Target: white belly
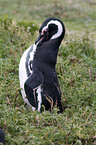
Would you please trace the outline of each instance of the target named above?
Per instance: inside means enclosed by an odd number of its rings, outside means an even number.
[[[30,46],[23,54],[20,61],[19,68],[19,77],[21,92],[22,96],[25,103],[27,103],[28,107],[32,107],[33,112],[35,110],[34,106],[33,108],[32,106],[29,102],[26,96],[26,94],[24,88],[24,84],[28,77],[27,75],[26,68],[26,59],[27,55],[30,50],[32,46]],[[36,49],[36,47],[34,47],[32,52],[31,51],[31,56],[32,56],[33,53],[33,56],[34,56],[34,52],[35,54],[34,49],[35,48]],[[33,58],[33,57],[30,57],[32,58]],[[37,50],[35,50],[35,51],[36,51]],[[31,59],[31,60],[32,60],[33,59]]]

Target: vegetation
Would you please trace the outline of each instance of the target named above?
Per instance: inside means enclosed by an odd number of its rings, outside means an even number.
[[[44,145],[73,145],[96,145],[96,125],[95,121],[96,111],[96,31],[96,4],[95,0],[75,0],[75,2],[71,0],[56,0],[52,1],[48,0],[44,1],[45,0],[26,0],[14,0],[14,2],[11,0],[4,0],[0,2],[0,93],[0,125],[5,132],[5,139],[7,145]],[[45,110],[43,113],[33,112],[31,110],[27,109],[19,92],[20,88],[19,85],[18,68],[20,59],[22,54],[28,47],[34,43],[38,35],[38,30],[45,18],[52,16],[59,18],[64,22],[66,29],[66,35],[63,41],[59,50],[58,58],[56,67],[61,89],[62,93],[62,102],[66,110],[61,114],[57,114],[58,108],[57,110],[56,105],[51,112]]]

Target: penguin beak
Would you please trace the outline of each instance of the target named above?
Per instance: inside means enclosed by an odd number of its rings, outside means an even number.
[[[41,45],[44,38],[44,36],[40,34],[36,40],[35,43],[37,45]]]
[[[48,37],[49,33],[47,31],[46,34],[42,35],[40,34],[38,38],[36,39],[35,44],[35,45],[40,46],[43,42],[48,40]]]

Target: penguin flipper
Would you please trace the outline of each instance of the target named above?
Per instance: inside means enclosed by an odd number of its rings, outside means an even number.
[[[32,74],[31,76],[30,74],[30,76],[26,81],[24,85],[24,87],[26,94],[28,98],[28,100],[32,106],[37,107],[36,99],[35,94],[36,92],[35,91],[39,86],[43,84],[44,80],[44,78],[42,74],[37,70],[35,70]]]

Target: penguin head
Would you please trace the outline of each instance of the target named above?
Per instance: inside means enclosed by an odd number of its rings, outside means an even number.
[[[36,39],[35,44],[38,46],[42,45],[43,42],[44,44],[44,42],[52,40],[57,39],[61,42],[65,34],[65,27],[62,21],[56,18],[52,17],[48,18],[44,21],[39,30],[39,34],[40,34],[38,38]]]

